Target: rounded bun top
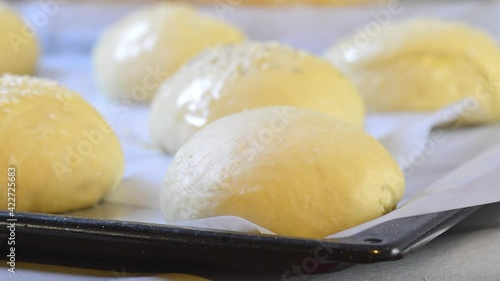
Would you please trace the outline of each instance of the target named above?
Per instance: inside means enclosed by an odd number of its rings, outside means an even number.
[[[301,108],[281,106],[271,106],[252,109],[218,119],[194,135],[177,153],[167,172],[160,198],[163,213],[168,223],[218,216],[239,216],[278,234],[312,238],[321,238],[377,217],[393,210],[402,196],[404,189],[404,178],[399,166],[381,144],[362,130],[329,115]]]
[[[365,34],[366,40],[360,40],[362,35],[357,33],[339,41],[336,46],[327,52],[326,56],[339,65],[348,63],[352,67],[359,65],[367,65],[409,55],[429,53],[464,56],[481,66],[486,73],[496,73],[500,75],[500,55],[497,43],[486,33],[480,30],[458,22],[451,22],[435,19],[415,18],[394,23],[386,27],[381,27],[380,32],[372,36]]]
[[[20,74],[24,75],[33,73],[35,69],[39,51],[38,43],[33,33],[22,20],[21,17],[12,10],[4,3],[0,1],[0,75],[5,73]]]
[[[104,37],[109,36],[108,40],[117,39],[116,48],[113,59],[125,60],[143,56],[150,50],[160,47],[164,48],[165,55],[174,48],[182,47],[186,49],[174,50],[180,52],[186,52],[192,49],[198,49],[200,45],[224,43],[224,41],[235,42],[242,40],[245,36],[237,28],[230,25],[213,17],[203,15],[190,5],[170,3],[159,3],[141,9],[125,17],[110,28],[104,35]],[[155,54],[160,59],[162,54]]]
[[[245,35],[235,27],[216,18],[204,15],[187,5],[168,3],[159,3],[139,10],[125,17],[113,25],[103,33],[94,50],[94,65],[97,81],[102,89],[104,94],[111,98],[127,98],[133,102],[144,103],[151,100],[160,84],[174,73],[187,61],[205,49],[221,44],[245,41]]]
[[[356,85],[365,100],[368,111],[434,111],[470,98],[477,107],[473,110],[458,109],[457,116],[467,125],[500,120],[500,50],[495,40],[480,30],[460,23],[431,19],[411,19],[391,24],[368,35],[368,28],[361,30],[334,45],[326,54],[326,58],[343,71]]]
[[[327,61],[310,54],[273,42],[248,42],[218,46],[202,53],[183,67],[160,87],[152,106],[151,133],[156,142],[167,151],[174,152],[192,135],[199,129],[218,118],[244,110],[263,106],[284,105],[307,108],[326,113],[359,127],[364,125],[364,106],[362,100],[353,84]]]
[[[105,193],[117,186],[121,179],[124,167],[124,156],[118,139],[104,118],[89,104],[76,93],[51,81],[25,76],[4,75],[0,77],[0,147],[0,169],[6,171],[9,164],[15,166],[20,170],[17,179],[19,198],[23,198],[16,206],[19,211],[53,213],[69,211],[91,206],[99,201]],[[0,195],[0,209],[5,208],[7,202],[6,193]],[[7,177],[0,179],[0,185],[6,186]]]
[[[27,97],[34,96],[46,93],[50,93],[59,92],[61,86],[57,82],[50,80],[28,76],[21,76],[9,74],[4,75],[0,76],[0,96],[4,99],[14,100],[20,97]]]

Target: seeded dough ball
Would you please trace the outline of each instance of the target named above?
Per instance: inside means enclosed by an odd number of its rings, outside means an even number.
[[[5,187],[0,195],[0,208],[4,210],[8,207],[7,200],[8,172],[15,170],[15,190],[8,191],[16,195],[15,210],[21,212],[58,213],[92,206],[119,183],[124,169],[124,158],[119,141],[103,117],[77,94],[53,82],[35,78],[5,75],[0,80],[0,186]]]
[[[164,150],[171,153],[175,152],[197,131],[218,118],[244,110],[263,106],[284,105],[302,107],[326,113],[362,128],[364,120],[364,106],[361,98],[352,83],[326,61],[307,53],[274,43],[245,42],[240,44],[221,46],[208,50],[194,59],[161,86],[153,103],[150,123],[152,139]]]
[[[470,99],[466,105],[474,109],[464,115],[464,123],[476,123],[492,121],[500,119],[500,51],[494,40],[482,31],[459,23],[425,19],[414,19],[396,23],[382,30],[380,34],[374,37],[366,37],[367,35],[359,32],[339,42],[327,52],[326,57],[348,75],[357,86],[363,96],[370,111],[433,111],[467,98]]]
[[[34,72],[39,51],[38,46],[33,34],[18,15],[0,1],[0,75],[4,73],[21,74],[30,74]]]
[[[97,81],[105,95],[111,99],[124,99],[134,102],[149,102],[156,92],[158,85],[171,75],[183,64],[197,54],[207,48],[220,44],[244,41],[245,37],[238,29],[226,23],[210,17],[202,15],[188,6],[168,3],[160,3],[140,10],[122,19],[104,32],[94,51],[94,65]]]
[[[402,196],[404,188],[404,178],[397,164],[381,144],[361,130],[326,114],[293,107],[263,107],[242,112],[219,119],[198,132],[179,150],[167,172],[160,198],[162,210],[166,221],[170,223],[225,215],[241,217],[281,235],[315,238],[321,238],[378,217],[393,210]]]

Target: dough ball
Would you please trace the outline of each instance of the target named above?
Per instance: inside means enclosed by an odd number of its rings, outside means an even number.
[[[94,51],[94,65],[97,81],[103,93],[111,99],[125,99],[135,103],[147,102],[151,100],[160,84],[188,60],[206,48],[220,44],[244,41],[245,37],[238,29],[226,23],[210,17],[199,14],[196,10],[184,5],[167,3],[162,3],[147,7],[132,14],[119,21],[104,32]]]
[[[168,223],[228,215],[241,217],[281,235],[315,238],[321,238],[378,217],[393,210],[402,196],[404,188],[404,178],[397,164],[381,144],[361,130],[326,114],[293,107],[263,107],[242,112],[219,119],[198,132],[179,150],[168,169],[160,198],[162,211]]]
[[[480,30],[458,23],[424,19],[415,19],[396,23],[382,30],[378,36],[371,37],[359,32],[335,45],[325,56],[348,75],[357,86],[363,96],[370,111],[433,111],[469,97],[474,100],[469,103],[475,103],[465,115],[465,123],[473,123],[486,122],[500,119],[500,50],[493,39]]]
[[[37,42],[33,34],[18,15],[4,4],[0,1],[0,75],[4,73],[21,74],[31,74],[34,72],[39,51]]]
[[[0,209],[7,209],[8,168],[15,168],[15,184],[16,212],[58,213],[92,206],[119,183],[124,169],[124,158],[119,141],[103,117],[77,94],[53,82],[35,78],[5,75],[0,80],[0,186],[4,187],[0,195]]]
[[[240,44],[221,46],[208,50],[194,59],[161,86],[153,103],[150,123],[152,139],[167,152],[175,152],[197,131],[218,118],[244,110],[263,106],[284,105],[302,107],[326,113],[362,128],[364,120],[364,106],[361,98],[354,86],[346,77],[324,60],[300,51],[274,43],[245,42]]]

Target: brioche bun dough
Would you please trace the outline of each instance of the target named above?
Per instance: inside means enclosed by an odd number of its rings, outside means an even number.
[[[169,3],[160,3],[140,10],[127,16],[112,26],[104,32],[94,51],[94,65],[97,81],[105,95],[112,99],[123,98],[135,103],[149,102],[154,95],[159,85],[183,64],[204,49],[220,44],[244,41],[245,37],[238,29],[222,21],[200,14],[189,6]]]
[[[5,4],[0,1],[0,76],[4,73],[21,74],[31,74],[34,72],[39,51],[37,42],[33,34],[18,15]]]
[[[120,182],[124,167],[124,158],[118,139],[101,115],[77,94],[51,81],[21,76],[4,75],[0,80],[0,186],[4,187],[0,195],[0,208],[6,210],[7,204],[8,168],[15,167],[15,183],[16,211],[21,212],[58,213],[91,206],[97,203],[103,196]]]
[[[218,118],[244,110],[263,106],[284,105],[302,107],[330,114],[362,128],[364,120],[364,106],[361,98],[352,83],[326,61],[309,54],[275,43],[244,42],[245,43],[215,47],[201,54],[187,64],[161,86],[153,103],[150,124],[152,139],[164,150],[171,153],[175,152],[197,131]]]
[[[394,24],[382,30],[380,35],[371,38],[362,45],[356,44],[361,38],[359,33],[339,42],[325,56],[348,75],[357,86],[363,96],[370,111],[434,111],[470,96],[476,98],[480,108],[470,113],[464,121],[468,123],[486,122],[500,119],[500,93],[499,89],[500,73],[500,51],[494,40],[481,31],[463,24],[425,19],[413,19]]]
[[[404,188],[404,178],[397,164],[383,147],[373,138],[361,130],[326,114],[293,107],[263,107],[242,112],[219,119],[198,132],[179,150],[168,170],[160,197],[162,211],[168,223],[225,215],[241,217],[281,235],[315,238],[321,238],[378,217],[393,210],[402,196]]]

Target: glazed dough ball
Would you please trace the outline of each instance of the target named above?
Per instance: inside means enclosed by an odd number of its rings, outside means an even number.
[[[500,119],[500,93],[499,89],[500,73],[500,51],[494,40],[481,31],[462,24],[436,20],[414,19],[395,24],[382,30],[379,36],[364,40],[359,32],[335,45],[326,55],[328,59],[346,73],[354,82],[364,97],[369,111],[430,111],[439,109],[470,96],[476,98],[479,108],[466,116],[465,123],[476,123]]]
[[[0,75],[4,73],[21,74],[30,74],[34,72],[38,55],[38,47],[37,42],[33,34],[18,15],[0,1]]]
[[[281,235],[315,238],[321,238],[378,217],[393,210],[403,194],[404,180],[401,170],[386,150],[373,138],[361,130],[326,114],[293,107],[264,107],[246,111],[219,119],[198,132],[179,150],[167,172],[160,198],[163,215],[169,223],[226,215],[241,217]]]
[[[362,128],[364,120],[364,106],[361,98],[352,83],[326,61],[304,52],[274,43],[245,42],[240,44],[221,46],[208,50],[194,59],[161,86],[153,103],[150,123],[152,139],[167,152],[175,152],[197,131],[218,118],[244,110],[263,106],[284,105],[302,107],[330,114]]]
[[[149,102],[154,95],[158,86],[188,60],[206,48],[220,44],[244,41],[244,36],[237,28],[213,18],[201,15],[189,6],[165,3],[147,7],[128,16],[118,22],[104,32],[94,51],[94,66],[97,80],[104,94],[113,99],[124,99],[134,102]]]
[[[119,183],[124,169],[124,158],[118,139],[104,119],[86,102],[77,94],[53,82],[35,78],[6,75],[0,78],[0,161],[0,186],[5,187],[0,195],[0,208],[6,210],[7,204],[8,168],[15,168],[15,182],[16,212],[27,212],[58,213],[92,206]]]

